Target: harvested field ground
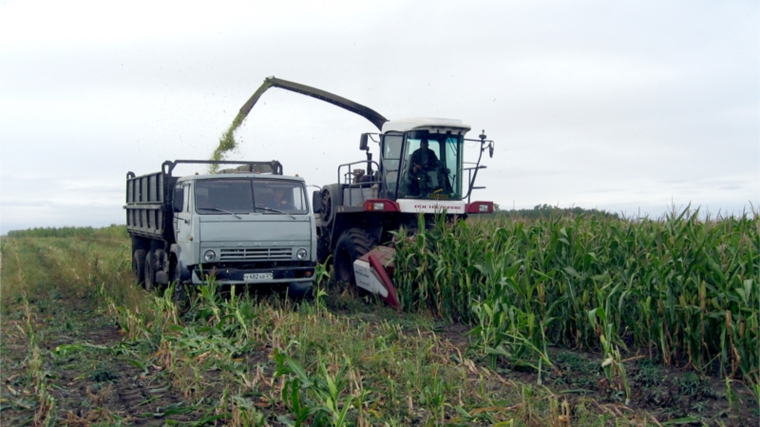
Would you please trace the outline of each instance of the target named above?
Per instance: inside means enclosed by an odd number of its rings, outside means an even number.
[[[56,403],[56,418],[61,425],[113,425],[120,422],[124,425],[164,425],[165,417],[160,415],[168,409],[180,407],[184,404],[182,396],[175,395],[171,390],[171,382],[164,378],[160,370],[150,369],[146,372],[132,364],[128,356],[117,354],[123,338],[118,325],[95,307],[83,305],[86,301],[68,298],[49,301],[54,305],[45,310],[45,315],[35,326],[39,339],[38,345],[43,357],[43,370],[50,395]],[[0,393],[3,404],[2,425],[24,425],[34,420],[37,405],[33,381],[28,372],[29,342],[23,331],[24,319],[14,319],[13,313],[4,313],[2,355],[3,389]]]
[[[127,241],[120,226],[87,236],[2,238],[2,313],[0,424],[92,426],[132,425],[432,425],[700,425],[755,426],[759,424],[757,397],[740,381],[700,375],[688,367],[677,369],[632,356],[624,364],[632,398],[626,403],[619,384],[609,384],[601,369],[602,354],[549,348],[554,367],[541,370],[511,364],[474,347],[469,326],[442,321],[425,314],[400,314],[368,298],[359,298],[330,283],[315,300],[293,304],[277,293],[221,297],[207,288],[196,295],[193,307],[181,314],[166,298],[132,287]]]

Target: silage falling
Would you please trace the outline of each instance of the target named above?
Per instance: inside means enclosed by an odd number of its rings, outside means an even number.
[[[247,115],[242,112],[239,112],[226,132],[220,138],[218,147],[214,151],[210,160],[217,161],[224,160],[227,153],[232,151],[238,146],[234,138],[234,133],[239,126],[240,126]],[[217,164],[211,164],[209,167],[209,173],[215,173],[218,171],[219,165]]]

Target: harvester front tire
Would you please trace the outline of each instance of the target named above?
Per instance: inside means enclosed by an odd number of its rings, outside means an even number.
[[[362,230],[357,228],[353,228],[344,232],[340,237],[337,242],[333,256],[333,262],[337,280],[354,285],[355,281],[353,266],[354,261],[367,253],[376,246],[374,239],[369,234]]]
[[[142,286],[144,282],[145,272],[146,253],[144,249],[139,249],[134,251],[132,262],[132,269],[135,285]]]
[[[321,264],[325,264],[327,261],[330,255],[329,243],[327,242],[328,236],[324,233],[318,233],[317,240],[317,261]]]

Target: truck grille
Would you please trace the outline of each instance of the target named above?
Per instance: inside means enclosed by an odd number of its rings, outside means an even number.
[[[292,248],[240,248],[238,249],[221,249],[220,261],[264,261],[287,260],[292,260]]]

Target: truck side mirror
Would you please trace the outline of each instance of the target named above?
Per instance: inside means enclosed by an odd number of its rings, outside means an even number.
[[[312,200],[312,204],[314,213],[321,213],[322,211],[322,198],[321,193],[319,190],[315,190],[314,192],[313,190]]]
[[[363,133],[361,134],[360,143],[360,150],[368,150],[368,135],[367,133]]]
[[[184,189],[181,187],[177,187],[174,189],[173,202],[173,210],[175,213],[183,211],[184,203]]]

